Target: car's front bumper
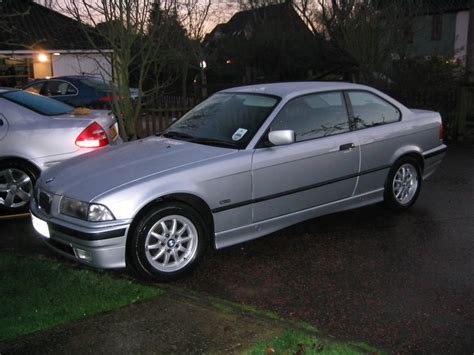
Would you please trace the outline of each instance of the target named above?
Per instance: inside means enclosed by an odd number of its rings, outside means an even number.
[[[126,241],[126,237],[129,228],[129,224],[110,225],[106,227],[94,228],[87,228],[50,217],[38,209],[33,203],[31,206],[31,213],[37,218],[47,223],[50,237],[41,236],[42,240],[50,247],[60,254],[70,259],[98,268],[121,268],[126,266],[125,259]]]

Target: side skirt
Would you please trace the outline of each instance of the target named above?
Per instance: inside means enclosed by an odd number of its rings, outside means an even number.
[[[368,205],[383,201],[383,196],[384,188],[376,190],[355,196],[296,212],[286,215],[273,218],[267,220],[241,227],[217,233],[215,236],[215,245],[216,249],[220,249],[261,237],[276,231],[312,218],[332,213],[338,212]]]

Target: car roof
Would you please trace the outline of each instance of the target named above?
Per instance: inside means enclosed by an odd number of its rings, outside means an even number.
[[[279,96],[283,98],[291,95],[291,97],[311,92],[356,89],[369,89],[369,87],[362,85],[343,82],[306,81],[308,82],[291,82],[279,83],[261,84],[237,87],[220,91],[223,92],[257,93]]]
[[[102,78],[96,76],[90,75],[67,75],[65,76],[57,76],[46,78],[40,78],[36,79],[28,84],[32,83],[32,82],[41,81],[56,80],[60,79],[67,80],[71,80],[90,79],[97,79],[101,80]]]

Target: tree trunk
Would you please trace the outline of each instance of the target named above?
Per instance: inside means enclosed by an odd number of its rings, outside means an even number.
[[[470,9],[468,29],[468,36],[466,62],[466,77],[468,82],[474,83],[474,0],[470,0]]]

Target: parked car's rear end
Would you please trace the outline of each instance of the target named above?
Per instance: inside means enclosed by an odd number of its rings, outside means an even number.
[[[96,111],[88,110],[78,112],[72,107],[51,99],[18,90],[0,90],[0,211],[10,213],[25,210],[31,197],[34,183],[42,171],[64,160],[86,153],[91,152],[103,147],[121,142],[116,119],[114,115],[108,111],[100,110]]]

